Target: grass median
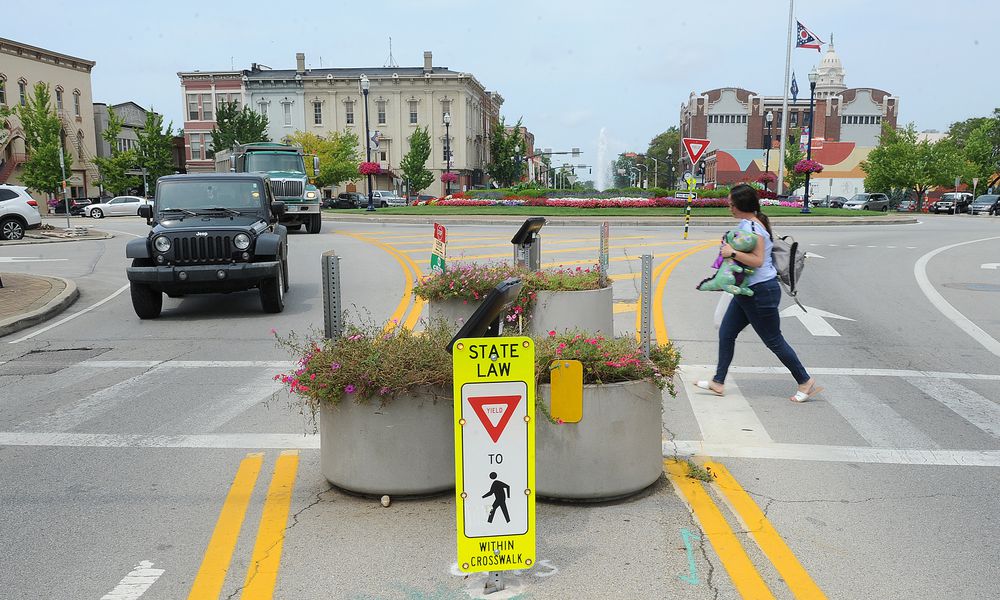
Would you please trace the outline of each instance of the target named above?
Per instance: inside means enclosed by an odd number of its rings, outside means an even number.
[[[407,216],[552,216],[575,217],[579,216],[654,217],[684,217],[684,208],[593,208],[526,206],[408,206],[382,208],[377,211],[380,216],[394,215]],[[764,213],[770,217],[882,217],[893,213],[825,208],[812,208],[810,213],[802,214],[799,208],[773,206],[764,208]],[[732,217],[729,208],[720,207],[692,208],[691,217]],[[365,209],[326,209],[328,214],[366,214]]]

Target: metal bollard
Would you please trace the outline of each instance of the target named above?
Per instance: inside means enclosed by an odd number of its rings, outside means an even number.
[[[643,354],[648,358],[650,354],[651,344],[651,322],[652,304],[651,300],[652,294],[652,270],[653,256],[648,254],[641,255],[642,275],[641,285],[640,326],[640,341]]]
[[[344,330],[341,298],[339,264],[341,258],[332,251],[328,251],[323,253],[321,260],[322,268],[323,301],[324,305],[324,330],[326,338],[336,338],[341,336]]]

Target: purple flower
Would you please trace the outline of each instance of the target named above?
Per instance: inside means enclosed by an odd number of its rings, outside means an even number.
[[[341,368],[341,364],[336,362],[331,362],[330,367],[332,371],[336,371],[340,369]]]
[[[390,388],[386,386],[384,386],[379,389],[379,394],[381,395],[385,395],[389,393],[390,392]]]
[[[352,384],[347,384],[344,389],[345,393],[349,394],[353,394],[356,390],[356,386]]]

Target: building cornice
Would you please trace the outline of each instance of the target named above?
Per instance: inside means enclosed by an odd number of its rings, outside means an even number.
[[[90,73],[97,62],[60,53],[0,37],[0,52],[6,54],[39,62],[53,64],[66,67],[83,72]]]

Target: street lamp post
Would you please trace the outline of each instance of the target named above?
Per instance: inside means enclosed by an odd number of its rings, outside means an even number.
[[[370,82],[366,75],[362,74],[360,78],[360,87],[364,98],[365,116],[365,133],[366,155],[366,161],[371,163],[371,145],[369,125],[369,114],[368,99]],[[366,210],[373,213],[375,210],[373,199],[373,190],[372,173],[367,173],[368,199],[368,205]]]
[[[765,119],[767,127],[767,132],[765,138],[765,173],[769,173],[769,154],[772,144],[772,125],[774,117],[773,111],[769,110],[766,114]],[[765,190],[769,190],[769,183],[765,182]]]
[[[450,148],[450,122],[451,120],[450,113],[446,112],[443,116],[443,121],[446,129],[445,144],[446,168],[445,172],[446,174],[450,173],[450,163],[451,159]],[[446,196],[450,195],[450,177],[446,177],[446,192]]]
[[[669,183],[669,187],[672,188],[675,184],[674,174],[673,169],[673,163],[672,159],[673,155],[673,149],[671,146],[668,150],[668,157],[667,159],[668,163]]]
[[[658,160],[650,155],[647,157],[654,161],[654,187],[658,187]]]
[[[645,179],[647,185],[644,187],[648,187],[648,169],[646,165],[642,164],[636,164],[636,169],[642,169],[643,177],[639,178],[637,187],[643,188],[643,179]]]
[[[807,160],[811,160],[812,139],[814,128],[814,93],[818,77],[818,73],[814,67],[808,74],[810,89],[809,132],[807,143]],[[806,175],[803,202],[803,206],[800,212],[807,215],[811,212],[809,208],[809,197],[810,179],[811,173],[807,171]]]

